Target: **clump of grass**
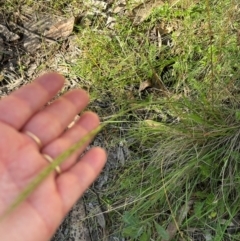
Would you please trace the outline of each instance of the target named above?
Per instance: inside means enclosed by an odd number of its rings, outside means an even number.
[[[240,191],[239,178],[240,169],[239,164],[240,155],[239,150],[240,131],[239,104],[240,99],[239,84],[240,69],[239,64],[239,43],[237,39],[237,30],[239,26],[239,6],[236,1],[207,1],[193,5],[185,10],[179,6],[170,9],[168,5],[156,10],[152,16],[151,23],[159,17],[169,21],[180,21],[179,29],[173,36],[175,45],[172,49],[170,56],[174,56],[173,74],[176,80],[171,86],[171,95],[166,99],[152,94],[152,102],[138,104],[147,111],[151,110],[158,114],[165,110],[171,113],[171,122],[159,122],[153,119],[139,121],[139,124],[131,126],[130,137],[138,142],[138,148],[134,147],[136,151],[142,154],[142,158],[131,162],[121,174],[117,173],[117,178],[108,193],[109,197],[104,197],[112,208],[123,210],[112,215],[122,221],[121,234],[131,240],[167,240],[173,235],[178,240],[182,238],[187,241],[195,232],[188,230],[196,230],[206,236],[211,236],[211,240],[225,240],[229,237],[233,240],[239,240],[239,234],[235,231],[230,235],[229,227],[239,214]],[[183,205],[187,205],[191,200],[192,204],[183,220],[179,223],[180,210]],[[175,226],[174,235],[169,231],[171,226]],[[123,204],[119,205],[121,199]]]
[[[123,104],[122,98],[131,98],[127,88],[134,86],[138,88],[139,84],[144,80],[149,78],[152,74],[151,64],[156,66],[156,59],[157,47],[153,45],[150,45],[146,38],[142,43],[138,43],[142,38],[141,33],[139,33],[134,29],[130,20],[126,18],[122,24],[117,23],[116,32],[112,33],[108,30],[98,30],[101,26],[82,28],[80,27],[81,34],[78,41],[80,48],[82,52],[81,57],[72,67],[72,71],[76,76],[80,76],[87,84],[93,98],[101,97],[101,94],[109,90],[113,95],[116,100],[120,99]]]
[[[38,1],[30,0],[4,0],[2,4],[0,1],[1,9],[4,10],[5,15],[7,13],[15,13],[17,12],[24,13],[23,9],[28,11],[31,10],[32,12],[36,12],[39,14],[53,14],[58,15],[62,14],[68,16],[73,13],[78,14],[83,5],[81,1],[71,0],[70,1],[66,0],[61,0],[55,1],[51,0],[47,1],[43,0]]]

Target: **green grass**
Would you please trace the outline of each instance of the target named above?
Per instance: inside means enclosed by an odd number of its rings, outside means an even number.
[[[2,3],[0,2],[3,6],[2,6],[7,12],[5,13],[17,11],[21,11],[22,6],[23,7],[28,7],[35,11],[44,13],[48,12],[49,13],[56,13],[58,12],[65,13],[67,9],[71,9],[71,8],[79,6],[79,1],[72,0],[70,1],[65,0],[51,1],[42,0],[38,1],[30,0],[6,0]]]
[[[110,90],[115,104],[127,108],[139,106],[140,111],[131,111],[123,119],[129,121],[129,130],[125,138],[132,141],[131,148],[139,158],[128,163],[128,165],[116,171],[112,186],[104,190],[106,194],[102,196],[102,200],[107,203],[109,210],[116,209],[109,214],[112,219],[112,225],[121,223],[119,233],[130,240],[160,240],[167,237],[169,233],[165,231],[170,224],[178,223],[177,230],[174,234],[175,240],[182,238],[186,240],[190,239],[188,230],[194,228],[203,233],[210,233],[213,240],[227,240],[227,227],[239,213],[239,126],[239,78],[240,74],[239,61],[239,45],[236,32],[239,27],[238,6],[237,2],[231,1],[205,1],[187,8],[181,8],[181,4],[172,8],[167,5],[154,11],[151,17],[141,26],[134,28],[127,19],[121,19],[115,34],[110,40],[108,35],[97,36],[88,29],[85,36],[80,40],[82,49],[86,46],[85,55],[74,69],[87,79],[92,80],[94,96],[100,96],[103,91]],[[160,92],[151,92],[145,100],[134,94],[128,98],[126,88],[132,85],[138,85],[146,79],[152,78],[154,72],[160,75],[169,62],[173,62],[171,76],[171,81],[165,79],[165,84],[169,91],[168,97],[164,97]],[[160,18],[167,23],[178,23],[178,28],[173,34],[174,47],[170,49],[165,48],[159,49],[146,38],[146,30],[155,24]],[[179,210],[190,202],[193,202],[188,212],[181,221]],[[239,235],[234,233],[230,240],[239,240]],[[130,115],[136,122],[130,122]],[[151,117],[146,116],[151,111]]]
[[[81,79],[79,86],[84,87],[90,92],[92,100],[107,101],[111,103],[110,107],[98,112],[104,118],[124,112],[118,123],[110,124],[108,129],[120,129],[124,123],[124,136],[109,134],[115,143],[125,138],[132,153],[132,159],[112,173],[112,180],[99,195],[108,213],[109,231],[130,240],[166,240],[172,235],[171,240],[190,240],[190,230],[194,229],[205,235],[210,235],[214,241],[221,240],[239,240],[240,234],[236,233],[229,236],[226,229],[240,213],[240,152],[240,113],[239,109],[240,97],[240,44],[238,34],[240,27],[240,7],[237,0],[229,0],[209,1],[205,0],[191,4],[187,1],[180,1],[172,7],[167,4],[154,10],[151,16],[139,26],[133,26],[132,20],[126,17],[118,17],[114,31],[107,29],[103,17],[94,17],[91,27],[79,25],[75,28],[78,39],[77,41],[82,54],[74,64],[67,63],[71,71],[68,77],[76,76]],[[163,45],[160,49],[158,44],[149,38],[149,31],[162,22],[174,29],[171,36],[173,47]],[[66,1],[50,1],[49,6],[54,9],[64,11]],[[139,85],[148,79],[152,88],[139,92]],[[32,1],[28,1],[29,7],[36,4]],[[169,232],[171,225],[175,231]],[[185,213],[180,210],[187,209]],[[76,1],[70,1],[74,5]]]

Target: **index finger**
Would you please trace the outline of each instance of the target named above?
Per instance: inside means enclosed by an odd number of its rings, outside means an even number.
[[[0,122],[3,122],[19,130],[25,123],[29,119],[50,100],[53,98],[62,87],[64,83],[64,77],[56,73],[49,73],[37,78],[34,82],[23,87],[15,91],[7,97],[0,101]]]

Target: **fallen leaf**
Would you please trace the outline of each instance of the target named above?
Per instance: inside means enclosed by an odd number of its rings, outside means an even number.
[[[142,82],[139,87],[139,92],[140,92],[146,89],[147,88],[152,86],[151,81],[149,80],[145,80],[147,81]]]
[[[74,17],[67,19],[62,18],[58,17],[53,17],[49,15],[40,15],[38,16],[32,16],[32,18],[27,22],[23,23],[24,27],[21,27],[21,30],[23,30],[25,35],[24,43],[24,47],[28,52],[33,53],[38,49],[41,47],[42,40],[45,38],[48,41],[54,42],[54,41],[67,38],[72,32],[73,30],[75,19]]]
[[[178,217],[169,224],[166,231],[168,233],[169,237],[168,239],[164,239],[163,241],[168,241],[172,240],[175,236],[184,219],[185,219],[190,209],[193,204],[193,200],[190,200],[187,204],[183,205],[179,211],[179,213]]]
[[[113,10],[113,13],[116,14],[120,13],[120,12],[124,11],[125,7],[126,6],[121,6],[117,5]]]
[[[98,223],[101,227],[104,231],[106,227],[106,221],[103,213],[99,205],[95,204],[94,206],[92,203],[89,203],[89,207],[91,208],[91,214],[96,216]]]
[[[143,123],[150,127],[159,127],[163,125],[159,122],[158,122],[151,120],[144,120]]]
[[[69,237],[74,237],[74,240],[83,241],[89,240],[89,230],[87,226],[87,223],[83,221],[86,219],[86,215],[85,206],[83,200],[84,199],[80,199],[73,207],[68,217],[68,231]]]
[[[50,27],[49,27],[47,31],[45,31],[43,35],[46,37],[51,38],[55,40],[62,38],[66,38],[72,33],[74,25],[75,18],[73,16],[72,18],[66,19],[65,19],[54,24]]]
[[[155,8],[162,6],[165,3],[161,0],[154,0],[156,1],[151,0],[144,3],[143,3],[136,7],[132,10],[133,14],[134,15],[135,15],[133,23],[134,25],[138,25],[140,24],[148,18],[154,9]]]

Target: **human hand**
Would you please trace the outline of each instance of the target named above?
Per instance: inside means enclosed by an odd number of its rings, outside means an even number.
[[[84,109],[88,103],[88,95],[82,90],[72,90],[48,106],[43,107],[60,90],[63,85],[64,81],[63,77],[55,73],[50,73],[42,76],[32,83],[19,89],[0,101],[0,217],[7,209],[21,192],[49,163],[47,159],[42,154],[46,154],[53,159],[66,150],[88,133],[99,125],[99,120],[96,114],[89,112],[84,113],[71,129],[66,129],[76,115]],[[0,221],[0,240],[5,241],[48,241],[54,233],[64,217],[77,200],[95,179],[102,169],[106,160],[106,156],[105,151],[100,148],[94,148],[85,154],[79,162],[76,162],[77,157],[81,154],[86,146],[84,146],[65,161],[60,167],[61,172],[59,175],[55,172],[50,174],[29,197],[26,201],[22,203],[6,217]]]

